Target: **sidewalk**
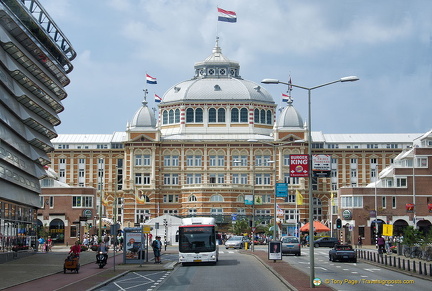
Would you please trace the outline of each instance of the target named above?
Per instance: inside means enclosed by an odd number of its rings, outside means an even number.
[[[38,252],[32,255],[4,263],[0,265],[0,272],[1,276],[0,285],[0,290],[5,290],[9,288],[30,282],[42,278],[63,272],[63,265],[69,251],[69,247],[61,246],[54,246],[51,252],[45,253]],[[136,270],[144,271],[161,270],[166,270],[173,269],[175,262],[164,260],[162,255],[163,264],[154,264],[153,259],[153,253],[150,249],[149,254],[149,261],[141,264],[123,264],[123,259],[122,252],[116,252],[116,272],[113,272],[113,268],[109,269],[105,268],[101,277],[103,281],[108,281],[117,276],[126,272]],[[96,253],[92,251],[81,252],[80,259],[81,268],[85,265],[95,263],[95,257]],[[164,254],[177,253],[177,249],[172,247],[163,252]],[[93,277],[90,277],[91,287],[95,286],[100,282]],[[109,252],[109,260],[113,261],[113,251]],[[75,288],[74,290],[80,290]]]
[[[14,286],[18,286],[27,287],[25,283],[56,274],[63,273],[63,264],[69,250],[69,247],[55,246],[52,252],[46,253],[39,253],[5,263],[0,264],[0,272],[1,276],[0,285],[0,290],[5,290]],[[104,268],[102,272],[83,278],[74,284],[72,284],[61,290],[91,290],[108,282],[131,271],[137,271],[172,270],[177,263],[177,257],[172,255],[178,253],[177,246],[168,246],[167,250],[163,251],[162,258],[163,264],[153,264],[153,254],[149,250],[149,260],[140,264],[123,264],[122,252],[116,258],[115,273],[112,268]],[[268,260],[268,255],[266,251],[262,250],[257,250],[253,253],[242,249],[243,253],[254,256],[260,262],[272,272],[287,286],[287,290],[296,290],[303,291],[316,289],[325,290],[334,290],[325,284],[310,289],[309,275],[284,261],[279,261]],[[405,273],[425,279],[432,280],[431,274],[423,275],[419,275],[409,271],[397,269],[395,266],[385,266],[383,264],[360,259],[361,262],[379,266],[383,268],[388,268],[398,272]],[[81,252],[80,261],[81,267],[85,265],[95,263],[95,252],[91,251]],[[370,251],[372,253],[376,253],[376,247],[365,245],[360,250]],[[407,260],[404,256],[400,256],[393,254],[387,257],[395,257]],[[113,261],[111,250],[110,255],[110,260]],[[423,261],[416,259],[409,259],[412,261]],[[14,290],[20,289],[15,287]]]

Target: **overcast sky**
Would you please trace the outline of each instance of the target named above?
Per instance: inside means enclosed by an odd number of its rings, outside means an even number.
[[[78,55],[73,62],[74,70],[68,75],[72,83],[66,87],[69,96],[63,101],[65,109],[60,115],[62,122],[56,129],[59,134],[82,133],[110,133],[126,130],[126,125],[140,107],[143,99],[143,89],[149,89],[149,107],[155,107],[154,94],[161,96],[173,85],[192,78],[194,74],[194,64],[210,55],[218,34],[223,54],[230,59],[240,63],[240,74],[244,79],[259,83],[265,78],[275,78],[286,82],[291,77],[293,84],[311,88],[353,74],[361,79],[351,83],[338,83],[312,91],[312,130],[327,133],[422,133],[431,129],[432,90],[432,1],[412,0],[310,0],[306,1],[292,0],[159,0],[39,0],[72,44]],[[293,88],[292,95],[295,107],[307,121],[307,90]],[[237,23],[217,22],[217,6],[237,13]],[[263,85],[272,95],[278,105],[282,108],[281,94],[286,92],[286,85]],[[145,73],[157,78],[158,85],[145,84]]]

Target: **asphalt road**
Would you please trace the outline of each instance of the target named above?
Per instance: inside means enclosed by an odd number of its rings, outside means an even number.
[[[213,290],[222,290],[226,291],[233,290],[270,290],[274,291],[283,290],[287,290],[287,287],[271,272],[252,256],[240,254],[238,250],[230,250],[220,249],[220,255],[219,262],[215,265],[193,265],[183,266],[179,265],[171,274],[156,290],[176,290],[180,291]]]
[[[341,291],[346,290],[353,291],[376,290],[401,290],[405,291],[412,288],[416,290],[430,290],[430,281],[377,266],[365,263],[360,260],[356,263],[346,262],[329,262],[328,252],[331,248],[317,248],[315,251],[315,277],[319,278],[331,288]],[[295,267],[305,272],[310,273],[309,252],[309,248],[302,248],[302,256],[298,257],[292,256],[284,256],[283,260],[287,261]]]

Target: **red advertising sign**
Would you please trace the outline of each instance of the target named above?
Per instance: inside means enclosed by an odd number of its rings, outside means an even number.
[[[309,155],[305,154],[298,154],[294,155],[290,155],[290,176],[293,177],[308,177],[309,175]]]
[[[414,209],[415,205],[411,203],[407,203],[406,206],[406,212],[412,212],[410,213],[414,212]]]

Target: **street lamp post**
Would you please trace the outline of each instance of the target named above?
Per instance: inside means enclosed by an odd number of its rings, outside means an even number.
[[[309,171],[308,176],[309,180],[308,187],[309,209],[309,241],[310,249],[309,247],[310,265],[310,287],[314,288],[315,286],[313,282],[315,276],[314,265],[314,241],[313,218],[313,205],[312,182],[312,141],[311,118],[311,91],[315,89],[336,83],[341,82],[350,82],[359,80],[359,78],[355,76],[348,76],[331,82],[308,88],[308,87],[301,86],[285,82],[280,81],[276,79],[266,79],[262,80],[262,83],[267,84],[282,84],[298,88],[308,90],[308,145],[309,167]]]
[[[99,199],[100,197],[99,210],[99,218],[98,235],[98,240],[101,240],[102,232],[102,210],[103,192],[103,168],[101,163],[100,165],[99,171],[100,185],[100,192]]]

